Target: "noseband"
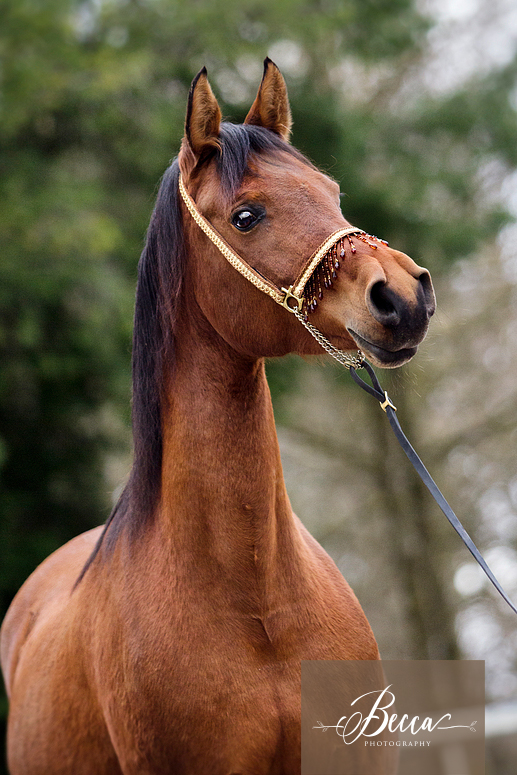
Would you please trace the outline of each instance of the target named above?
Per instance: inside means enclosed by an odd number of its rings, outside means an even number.
[[[378,401],[386,414],[397,439],[403,450],[423,482],[444,514],[491,582],[513,611],[517,614],[517,608],[510,600],[465,529],[446,500],[402,430],[395,413],[396,408],[380,385],[375,373],[360,350],[354,355],[336,348],[307,318],[307,312],[313,311],[317,305],[317,297],[321,298],[322,288],[331,286],[339,265],[339,258],[344,258],[344,239],[348,241],[354,254],[356,250],[351,239],[352,235],[376,249],[379,243],[388,244],[356,227],[348,227],[332,233],[310,257],[294,283],[287,288],[278,288],[268,279],[259,273],[234,251],[198,210],[195,203],[188,193],[180,174],[179,179],[179,191],[184,202],[193,219],[233,267],[252,284],[294,315],[327,353],[348,369],[355,382]],[[359,368],[364,368],[371,379],[371,386],[359,377],[355,370]]]

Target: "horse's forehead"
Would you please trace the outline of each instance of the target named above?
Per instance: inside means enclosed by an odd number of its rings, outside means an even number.
[[[301,202],[307,199],[307,195],[315,197],[324,196],[332,196],[337,198],[339,187],[336,182],[320,171],[295,157],[291,157],[286,154],[279,158],[258,158],[250,164],[251,175],[244,179],[241,189],[262,191],[273,199],[277,195],[289,194],[290,198],[298,196]]]
[[[335,181],[308,163],[288,153],[271,155],[255,155],[250,158],[247,172],[234,196],[225,196],[221,189],[221,182],[214,165],[207,171],[197,196],[198,204],[207,215],[214,215],[222,210],[231,209],[235,204],[248,198],[263,199],[270,203],[278,201],[280,205],[288,199],[293,204],[310,206],[317,200],[338,202],[339,186]]]

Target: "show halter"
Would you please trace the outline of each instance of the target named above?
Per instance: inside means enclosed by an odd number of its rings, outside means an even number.
[[[446,500],[402,430],[395,413],[396,408],[382,388],[375,373],[359,349],[355,355],[338,349],[308,320],[304,310],[312,311],[315,305],[315,283],[312,279],[325,259],[340,242],[346,238],[355,253],[355,247],[351,239],[352,235],[366,242],[373,248],[378,248],[374,241],[388,244],[356,227],[348,227],[332,233],[312,255],[299,275],[289,288],[278,288],[270,281],[259,273],[237,254],[199,211],[186,189],[180,174],[179,181],[179,192],[192,218],[233,267],[252,284],[294,315],[327,353],[349,370],[354,381],[364,390],[378,400],[400,445],[419,476],[450,523],[494,586],[513,611],[517,614],[517,608],[508,597],[458,518]],[[372,387],[356,374],[357,368],[365,368],[371,380]],[[333,265],[327,262],[329,272],[319,269],[325,276],[325,287]],[[306,297],[306,286],[312,282],[310,298]],[[345,254],[342,248],[341,257]]]

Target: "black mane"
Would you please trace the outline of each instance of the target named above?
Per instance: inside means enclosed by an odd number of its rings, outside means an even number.
[[[81,573],[80,580],[94,559],[104,540],[108,549],[113,548],[120,533],[125,526],[134,537],[153,515],[160,495],[162,458],[162,394],[165,370],[174,369],[174,328],[182,289],[186,257],[178,190],[179,164],[176,158],[163,176],[147,234],[146,243],[139,261],[134,321],[132,366],[133,388],[132,419],[134,450],[134,461],[128,481],[107,522],[99,541]],[[220,134],[220,149],[214,152],[222,189],[228,197],[236,193],[247,171],[251,155],[283,151],[309,163],[299,152],[271,131],[257,126],[222,123]]]

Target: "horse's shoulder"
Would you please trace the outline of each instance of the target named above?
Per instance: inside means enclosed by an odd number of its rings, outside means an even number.
[[[378,658],[377,646],[372,632],[365,615],[354,592],[332,559],[325,550],[296,517],[295,518],[306,549],[311,571],[315,605],[320,607],[322,615],[325,619],[329,618],[335,622],[340,622],[344,630],[354,633],[355,641],[353,647],[363,656],[350,658],[365,658],[374,659]]]
[[[318,566],[320,570],[325,572],[334,578],[338,578],[344,580],[341,574],[337,568],[334,562],[325,550],[304,525],[299,518],[293,515],[306,550],[311,559],[311,562]]]
[[[82,569],[102,531],[102,526],[77,536],[55,551],[40,564],[24,583],[10,605],[0,631],[0,655],[8,690],[22,648],[41,617],[49,614],[54,608],[59,607],[70,597],[75,583]]]

